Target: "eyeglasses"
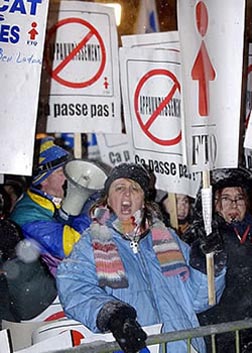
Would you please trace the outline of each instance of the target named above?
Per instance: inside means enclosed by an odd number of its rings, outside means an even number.
[[[237,198],[233,199],[231,199],[231,198],[227,196],[224,196],[220,198],[220,200],[222,204],[223,207],[229,207],[233,206],[233,204],[234,202],[236,206],[244,206],[245,204],[245,200],[243,196],[238,196]]]

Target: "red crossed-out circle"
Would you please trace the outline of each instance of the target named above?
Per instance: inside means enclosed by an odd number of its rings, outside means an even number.
[[[141,127],[144,132],[150,139],[158,144],[165,146],[170,146],[178,144],[181,141],[182,135],[180,130],[179,134],[175,137],[167,140],[161,139],[153,135],[149,130],[152,124],[161,112],[169,102],[172,98],[177,89],[180,93],[180,85],[177,79],[174,74],[167,70],[163,69],[153,69],[143,76],[140,80],[137,86],[134,101],[134,107],[137,119]],[[174,84],[168,94],[158,107],[153,113],[145,124],[143,122],[141,116],[139,112],[138,105],[139,97],[141,89],[148,79],[157,75],[163,75],[171,78]]]
[[[54,35],[57,29],[65,25],[74,23],[78,23],[88,28],[90,30],[79,43],[71,52],[57,67],[52,70],[49,57],[49,53],[48,46],[46,49],[46,59],[45,59],[47,66],[49,72],[52,78],[56,80],[59,83],[65,86],[72,88],[83,88],[91,85],[99,79],[103,72],[106,62],[106,51],[105,46],[101,37],[99,33],[91,24],[84,20],[79,18],[67,18],[62,20],[61,20],[50,29],[48,33],[46,42],[49,43],[49,39]],[[93,35],[96,37],[100,45],[101,51],[101,57],[102,59],[99,67],[96,73],[90,78],[86,81],[82,82],[71,82],[64,79],[60,77],[60,73],[66,66],[90,39]]]

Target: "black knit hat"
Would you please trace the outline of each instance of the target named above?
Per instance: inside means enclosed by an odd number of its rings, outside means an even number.
[[[140,185],[143,190],[145,194],[145,196],[148,196],[149,190],[150,180],[150,176],[146,169],[141,165],[140,164],[128,163],[123,163],[118,165],[111,170],[110,174],[105,182],[104,191],[105,194],[108,194],[109,189],[113,181],[120,178],[125,178],[130,179],[136,182]]]
[[[212,180],[213,190],[215,191],[223,188],[230,187],[241,187],[248,191],[250,191],[250,190],[252,186],[252,176],[251,172],[247,169],[240,167],[238,168],[227,168],[217,169],[212,171]]]

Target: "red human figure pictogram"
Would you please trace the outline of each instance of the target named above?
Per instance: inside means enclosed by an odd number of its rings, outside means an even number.
[[[197,80],[199,83],[199,92],[198,107],[200,116],[209,116],[209,81],[213,81],[216,77],[216,73],[209,57],[207,49],[203,39],[200,48],[193,65],[191,73],[192,80]],[[196,23],[199,34],[203,37],[205,36],[207,31],[208,25],[208,14],[206,6],[202,0],[196,6]]]
[[[104,79],[104,83],[103,84],[106,90],[107,88],[108,90],[109,82],[108,84],[108,79],[106,76]]]
[[[37,25],[37,24],[36,22],[32,22],[31,27],[32,25],[32,29],[27,33],[30,35],[30,40],[35,40],[36,36],[37,34],[38,36],[38,33],[36,29]]]

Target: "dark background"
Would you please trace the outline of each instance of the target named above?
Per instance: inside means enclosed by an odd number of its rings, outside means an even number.
[[[118,29],[120,35],[134,34],[134,24],[136,19],[139,6],[140,0],[99,0],[95,2],[106,3],[113,2],[120,3],[123,9],[122,12],[122,17],[121,24]],[[177,0],[156,0],[156,5],[159,19],[160,31],[166,31],[177,30],[177,16],[176,12]],[[246,0],[246,29],[245,34],[249,41],[252,41],[252,0]],[[183,1],[189,1],[185,0]]]

